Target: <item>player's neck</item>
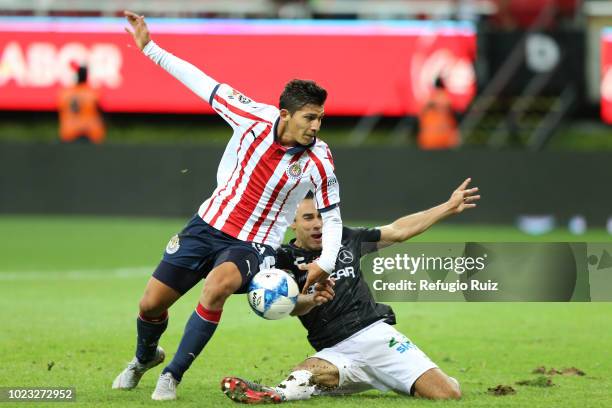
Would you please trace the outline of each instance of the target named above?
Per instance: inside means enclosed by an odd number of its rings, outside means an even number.
[[[289,134],[287,130],[286,123],[282,121],[280,121],[277,128],[277,142],[281,145],[287,147],[294,147],[298,145],[294,138]]]

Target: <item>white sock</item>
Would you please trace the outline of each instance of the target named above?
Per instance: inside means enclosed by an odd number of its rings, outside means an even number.
[[[275,388],[275,391],[279,393],[283,398],[283,400],[287,401],[302,400],[309,399],[315,390],[315,386],[310,384],[310,380],[312,376],[312,373],[306,370],[298,370],[293,372]]]

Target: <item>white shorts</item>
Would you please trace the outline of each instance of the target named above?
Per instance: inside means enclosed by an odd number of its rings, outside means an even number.
[[[336,366],[339,371],[339,387],[331,391],[316,392],[321,395],[357,393],[374,388],[383,391],[392,390],[399,393],[410,394],[411,389],[416,380],[427,371],[438,367],[424,353],[405,336],[399,332],[389,324],[379,321],[365,328],[334,346],[321,350],[313,356],[327,361]]]

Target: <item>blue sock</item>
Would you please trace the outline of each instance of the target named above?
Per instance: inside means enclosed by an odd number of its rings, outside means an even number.
[[[181,381],[183,375],[203,349],[209,340],[213,335],[218,325],[222,311],[209,311],[199,304],[189,319],[186,325],[184,333],[177,351],[171,362],[161,373],[170,372],[177,381]]]
[[[164,311],[164,314],[158,318],[154,319],[147,318],[141,314],[137,319],[137,339],[136,356],[140,363],[146,363],[154,359],[159,339],[168,326],[168,313]]]

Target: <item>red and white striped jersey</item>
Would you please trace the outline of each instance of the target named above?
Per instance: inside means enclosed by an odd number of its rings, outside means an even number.
[[[316,138],[310,146],[284,147],[278,143],[276,133],[280,115],[278,108],[253,101],[228,85],[218,83],[195,67],[165,51],[151,41],[142,52],[173,75],[198,95],[210,103],[213,109],[232,126],[233,134],[225,150],[217,172],[217,186],[210,198],[201,205],[198,212],[205,222],[229,235],[241,240],[265,244],[277,248],[282,242],[286,229],[293,221],[298,204],[310,190],[314,191],[316,207],[320,210],[332,209],[339,204],[339,185],[335,175],[332,155],[326,143]]]

